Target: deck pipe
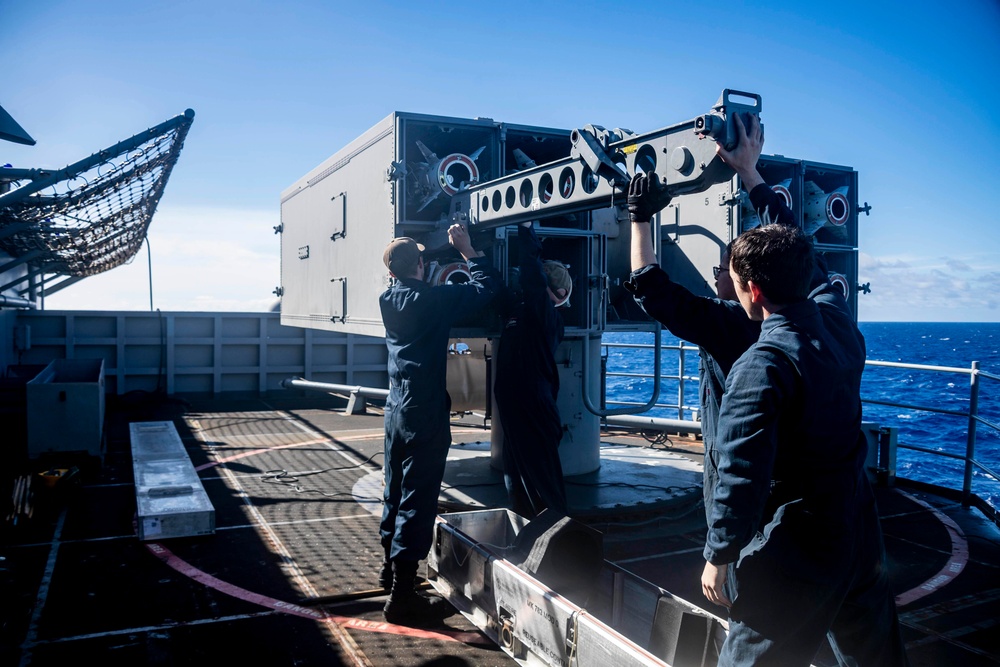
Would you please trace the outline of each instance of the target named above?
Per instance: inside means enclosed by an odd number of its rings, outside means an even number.
[[[280,383],[282,387],[288,389],[293,388],[320,391],[328,393],[349,394],[349,400],[346,410],[348,414],[364,414],[367,406],[367,398],[386,400],[390,390],[377,388],[309,381],[301,378],[287,378]]]
[[[669,419],[628,415],[609,416],[603,418],[604,423],[610,426],[617,426],[647,430],[656,430],[674,433],[693,435],[701,435],[701,423],[696,421]],[[388,396],[388,390],[377,388],[309,381],[301,378],[289,378],[282,381],[281,385],[285,388],[291,388],[313,390],[331,393],[349,394],[355,396],[385,400]]]

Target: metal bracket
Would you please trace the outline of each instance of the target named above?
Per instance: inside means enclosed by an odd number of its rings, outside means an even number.
[[[761,108],[761,97],[756,94],[728,89],[724,89],[719,99],[713,107],[711,112],[700,117],[695,122],[695,132],[704,137],[709,137],[718,141],[728,150],[733,150],[736,146],[738,139],[738,130],[735,124],[735,115],[741,115],[745,126],[749,115],[759,115]],[[746,102],[739,102],[743,98]]]
[[[347,320],[347,299],[348,295],[347,288],[347,276],[334,277],[329,281],[332,283],[340,282],[340,291],[334,284],[333,289],[333,300],[331,304],[331,315],[330,320],[336,322],[345,323]]]
[[[742,204],[745,200],[746,196],[742,191],[737,190],[737,191],[728,196],[724,193],[719,193],[719,206],[730,206],[738,204]]]
[[[604,178],[619,187],[626,187],[630,180],[629,176],[607,153],[608,144],[612,141],[620,141],[623,137],[616,135],[614,131],[610,133],[600,126],[588,125],[581,129],[574,129],[570,136],[572,147],[571,153],[572,157],[580,159],[589,167],[592,172]],[[635,136],[630,131],[628,136]]]
[[[565,643],[564,645],[566,654],[569,658],[569,663],[572,664],[576,655],[577,645],[577,632],[576,623],[580,612],[574,612],[568,622],[566,630]]]
[[[392,161],[386,171],[386,180],[391,182],[399,180],[403,178],[407,175],[407,170],[404,162]]]
[[[346,238],[346,218],[347,214],[346,199],[346,192],[341,192],[331,197],[333,208],[332,232],[330,236],[330,240],[335,241],[341,238]],[[339,198],[340,200],[339,207],[336,201]]]

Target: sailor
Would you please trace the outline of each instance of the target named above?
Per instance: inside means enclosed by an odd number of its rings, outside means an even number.
[[[706,517],[710,516],[712,500],[717,477],[716,427],[727,375],[735,362],[759,337],[760,323],[749,319],[739,303],[729,272],[729,245],[722,251],[719,266],[713,268],[718,298],[698,296],[671,280],[667,272],[658,265],[649,222],[653,215],[669,203],[670,197],[654,172],[635,175],[630,184],[628,202],[631,225],[631,254],[632,274],[624,286],[648,315],[659,322],[675,336],[699,346],[699,391],[704,452],[703,493]],[[750,116],[748,128],[737,115],[738,143],[730,152],[719,145],[720,156],[738,172],[763,221],[795,226],[794,214],[786,206],[771,208],[770,189],[755,170],[763,145],[763,133],[756,116]],[[729,585],[735,585],[735,578],[729,578]]]
[[[518,227],[519,277],[520,294],[507,314],[496,354],[496,377],[494,390],[503,436],[502,454],[505,481],[512,511],[530,520],[547,509],[566,516],[567,504],[562,469],[558,449],[564,431],[556,402],[560,382],[554,354],[564,335],[564,324],[560,309],[568,306],[572,287],[572,280],[565,266],[555,260],[541,261],[541,244],[530,221]]]
[[[745,312],[739,303],[730,268],[731,243],[723,253],[720,266],[714,268],[719,299],[699,298],[673,282],[655,263],[651,234],[646,220],[670,202],[666,190],[654,175],[637,175],[630,186],[629,207],[632,222],[632,252],[633,274],[626,286],[649,315],[662,323],[676,335],[701,346],[700,384],[705,452],[705,492],[706,515],[710,524],[716,509],[718,465],[730,460],[720,454],[719,414],[726,389],[726,379],[736,360],[759,338],[761,320],[744,319]],[[869,568],[865,573],[871,577],[871,586],[865,593],[874,598],[878,618],[863,614],[866,622],[879,621],[875,635],[867,635],[863,625],[854,625],[855,637],[841,624],[840,634],[830,643],[838,645],[841,656],[859,660],[858,664],[880,664],[883,647],[888,664],[905,664],[894,605],[886,604],[888,592],[884,572],[872,563],[885,561],[881,533],[873,507],[865,506],[859,531],[867,540]],[[762,223],[795,226],[794,217],[782,198],[769,188],[755,167],[763,146],[763,134],[756,116],[751,116],[747,125],[737,116],[738,144],[731,152],[719,145],[717,152],[738,174]],[[728,606],[736,596],[737,568],[728,568],[722,584],[706,589],[706,595],[714,602]],[[830,300],[824,263],[816,260],[811,267],[810,297]],[[859,335],[852,323],[842,331],[850,344]],[[855,435],[863,457],[863,439],[859,430]],[[739,604],[745,608],[747,596],[741,596]],[[729,664],[744,664],[730,656]],[[867,487],[867,479],[863,474],[860,486]],[[782,657],[774,664],[784,664]]]
[[[763,323],[759,340],[734,364],[727,379],[719,417],[716,447],[719,476],[708,521],[702,589],[710,601],[730,608],[729,633],[720,652],[719,665],[809,665],[826,635],[841,665],[877,666],[908,665],[885,569],[885,554],[874,497],[864,467],[866,448],[861,432],[860,384],[865,362],[865,344],[841,291],[827,283],[809,293],[816,264],[811,240],[795,226],[767,225],[743,233],[732,245],[730,271],[740,303],[750,318]],[[735,568],[738,581],[737,595],[731,600],[723,589],[730,569]]]
[[[449,241],[467,262],[473,279],[465,283],[431,286],[424,281],[424,247],[409,237],[394,238],[384,250],[383,260],[396,282],[379,297],[388,353],[389,394],[385,409],[384,476],[384,504],[379,533],[385,556],[379,576],[380,587],[392,590],[383,612],[387,622],[402,624],[424,621],[442,612],[442,606],[414,591],[418,563],[429,551],[447,454],[451,443],[450,422],[451,400],[446,389],[447,350],[450,330],[454,321],[483,309],[493,297],[497,277],[487,256],[473,248],[467,230],[457,223],[448,230]]]

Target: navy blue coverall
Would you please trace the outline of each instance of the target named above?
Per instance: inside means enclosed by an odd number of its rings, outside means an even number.
[[[703,445],[705,450],[703,488],[706,516],[710,516],[714,491],[718,477],[715,447],[718,417],[727,375],[735,362],[759,337],[761,323],[751,320],[738,302],[698,296],[671,280],[666,272],[655,263],[633,272],[624,286],[648,315],[659,322],[675,336],[699,346],[699,391]],[[759,184],[750,193],[750,199],[763,223],[795,225],[794,215],[766,184]]]
[[[885,553],[874,497],[865,472],[866,444],[860,432],[861,417],[860,387],[866,346],[841,293],[824,283],[802,301],[783,308],[763,321],[759,340],[736,362],[728,376],[721,406],[716,443],[719,479],[714,495],[704,555],[713,564],[735,563],[738,591],[731,607],[729,632],[718,665],[809,665],[827,632],[833,649],[843,665],[879,666],[907,664],[885,566]]]
[[[472,281],[463,284],[432,286],[418,279],[401,278],[379,297],[388,353],[389,394],[385,408],[384,473],[384,504],[380,528],[381,543],[389,559],[418,562],[429,553],[441,483],[451,439],[450,426],[451,400],[446,388],[447,347],[452,323],[459,318],[475,313],[491,301],[498,279],[487,256],[468,260]]]
[[[738,302],[698,296],[671,280],[666,272],[654,264],[633,272],[625,286],[648,315],[662,324],[675,336],[699,346],[699,388],[702,434],[705,453],[703,491],[707,517],[710,513],[717,477],[717,457],[715,451],[717,421],[727,376],[733,364],[759,337],[760,323],[749,319]]]
[[[503,432],[503,450],[504,476],[513,511],[530,520],[547,508],[564,515],[568,514],[563,475],[558,449],[564,431],[556,403],[560,383],[554,354],[565,333],[563,319],[549,297],[540,257],[541,245],[533,228],[521,226],[518,231],[520,282],[523,294],[506,320],[497,349],[494,391]]]

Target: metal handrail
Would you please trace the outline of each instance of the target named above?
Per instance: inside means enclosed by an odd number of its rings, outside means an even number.
[[[968,422],[968,431],[965,454],[955,454],[897,442],[897,447],[965,462],[962,491],[962,505],[969,508],[972,495],[972,474],[974,468],[978,468],[994,479],[1000,482],[1000,475],[975,457],[978,424],[988,427],[1000,434],[1000,425],[979,415],[979,398],[982,379],[1000,382],[1000,376],[981,370],[978,361],[972,361],[969,368],[930,365],[872,360],[866,360],[865,367],[886,367],[966,375],[970,378],[969,410],[952,410],[922,405],[862,398],[862,403],[899,408],[966,418]],[[677,380],[679,384],[677,405],[656,404],[656,408],[677,408],[679,417],[683,417],[685,380],[700,381],[697,377],[685,376],[683,372],[684,352],[697,348],[680,341],[679,345],[662,344],[661,348],[676,351],[680,358],[678,376],[659,376],[663,379]],[[601,342],[606,348],[626,348],[651,349],[652,345],[640,343]],[[649,378],[650,374],[609,371],[606,376]],[[620,400],[613,403],[627,404]]]
[[[962,503],[965,508],[969,506],[972,493],[972,474],[974,468],[978,468],[1000,482],[1000,475],[976,459],[977,425],[982,424],[991,428],[1000,433],[1000,426],[978,415],[981,379],[1000,381],[999,376],[980,370],[978,361],[972,361],[969,368],[943,367],[898,362],[866,361],[866,365],[969,375],[970,379],[969,407],[967,411],[963,410],[956,411],[926,406],[918,406],[900,403],[877,401],[863,398],[861,402],[968,418],[968,426],[966,452],[964,456],[931,450],[912,445],[897,443],[897,447],[965,461],[962,492]]]
[[[590,395],[589,373],[590,347],[590,336],[583,337],[584,354],[581,378],[582,387],[581,396],[585,407],[589,412],[602,418],[614,416],[633,414],[641,414],[656,407],[660,389],[660,382],[654,382],[652,394],[647,402],[637,408],[630,407],[614,408],[598,407],[594,405]],[[658,325],[653,331],[654,341],[653,349],[654,353],[654,374],[660,376],[662,348],[661,342],[662,330]],[[602,401],[605,395],[604,387],[601,388],[602,405],[606,406],[606,402]]]
[[[677,402],[672,404],[662,403],[656,403],[650,406],[649,409],[676,409],[678,419],[683,419],[685,410],[691,410],[700,411],[700,406],[691,406],[684,403],[685,385],[687,381],[698,381],[698,377],[685,374],[685,351],[697,351],[699,347],[688,344],[683,340],[679,340],[678,344],[661,344],[659,349],[676,351],[679,358],[678,375],[665,375],[661,372],[659,376],[660,380],[673,380],[678,382],[677,397]],[[601,346],[607,348],[640,349],[653,349],[653,345],[646,343],[623,343],[602,341]],[[622,372],[605,372],[605,377],[630,377],[646,379],[655,379],[655,374],[646,374]],[[619,405],[638,405],[638,403],[620,401],[605,401],[609,403]]]

